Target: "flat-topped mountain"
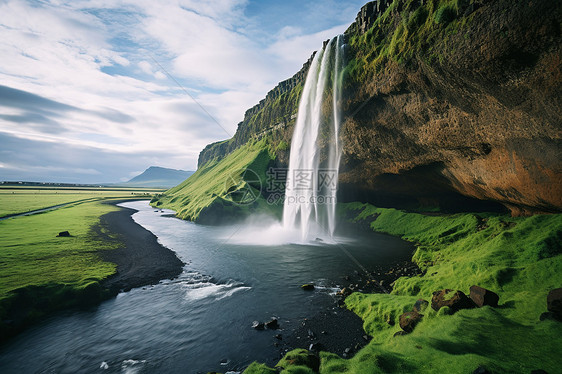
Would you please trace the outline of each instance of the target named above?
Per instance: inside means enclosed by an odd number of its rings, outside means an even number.
[[[170,188],[179,184],[189,177],[195,172],[154,166],[149,166],[145,171],[126,182],[123,185],[134,187],[151,187]]]

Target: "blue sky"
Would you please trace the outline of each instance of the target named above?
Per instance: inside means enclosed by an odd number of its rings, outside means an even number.
[[[42,1],[0,0],[0,163],[0,180],[21,180],[78,183],[101,183],[127,180],[152,165],[195,171],[198,154],[206,144],[228,138],[233,134],[246,109],[254,105],[279,82],[293,75],[324,40],[343,32],[354,19],[364,1],[312,0],[308,1],[186,0],[163,1],[145,0],[104,0]],[[190,96],[203,106],[219,124],[197,105]]]

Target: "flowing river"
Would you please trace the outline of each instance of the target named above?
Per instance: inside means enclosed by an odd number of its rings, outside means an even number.
[[[353,273],[358,267],[343,250],[347,251],[365,268],[411,257],[412,246],[394,237],[376,234],[354,235],[352,239],[337,238],[338,245],[319,244],[315,245],[273,245],[243,244],[236,239],[241,227],[216,227],[202,226],[171,217],[171,211],[156,212],[145,200],[121,204],[137,210],[132,219],[158,236],[160,243],[174,251],[187,264],[179,279],[163,281],[156,285],[133,289],[88,310],[75,310],[61,313],[25,331],[0,349],[0,373],[195,373],[239,371],[254,360],[274,364],[279,358],[279,348],[274,346],[276,333],[289,334],[303,318],[310,317],[319,310],[333,304],[333,295],[345,275]],[[253,320],[267,321],[272,317],[278,317],[282,330],[257,331],[251,328]],[[313,292],[302,291],[300,285],[312,282],[320,286]]]

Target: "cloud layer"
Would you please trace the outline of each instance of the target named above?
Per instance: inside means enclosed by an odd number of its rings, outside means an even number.
[[[345,30],[361,6],[363,1],[279,1],[213,0],[209,1],[181,0],[158,2],[147,0],[88,0],[44,2],[10,0],[0,3],[0,145],[0,180],[31,180],[91,183],[120,181],[151,165],[194,170],[199,152],[207,143],[231,137],[246,109],[258,102],[276,83],[294,74],[322,41]]]

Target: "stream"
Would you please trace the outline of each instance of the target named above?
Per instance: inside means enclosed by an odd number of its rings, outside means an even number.
[[[131,216],[139,224],[156,235],[160,243],[174,251],[186,264],[182,273],[176,280],[165,280],[156,285],[133,289],[88,310],[74,310],[60,313],[27,330],[0,348],[0,373],[195,373],[239,371],[255,360],[274,365],[280,356],[279,348],[274,346],[276,333],[289,335],[303,319],[334,303],[333,296],[344,276],[359,269],[345,252],[344,247],[364,268],[411,258],[411,245],[397,238],[381,234],[367,233],[336,237],[338,245],[319,243],[312,245],[278,244],[274,245],[243,244],[234,239],[240,231],[240,226],[220,227],[203,226],[171,217],[172,211],[153,209],[146,200],[120,204],[138,211]],[[273,317],[278,318],[281,330],[258,331],[251,328],[253,320],[266,322]],[[302,291],[300,285],[311,282],[318,286],[314,292]]]

